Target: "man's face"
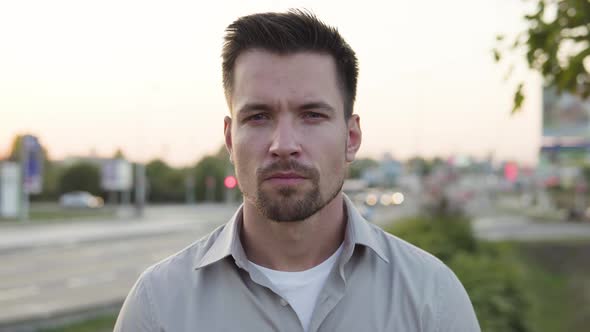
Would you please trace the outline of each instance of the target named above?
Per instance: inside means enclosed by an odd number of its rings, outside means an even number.
[[[260,50],[252,50],[239,55],[234,68],[234,87],[230,102],[233,118],[225,117],[225,132],[226,144],[234,162],[239,185],[247,204],[252,204],[267,218],[277,221],[292,221],[303,220],[314,214],[326,205],[340,192],[345,176],[347,162],[352,161],[360,145],[361,135],[358,116],[354,115],[346,122],[344,118],[343,98],[338,84],[335,64],[331,56],[315,53],[303,52],[286,55],[280,55]]]

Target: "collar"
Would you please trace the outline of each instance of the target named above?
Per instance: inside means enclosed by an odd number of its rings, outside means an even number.
[[[243,214],[242,215],[243,203],[222,229],[212,244],[203,256],[194,258],[194,269],[199,269],[217,262],[229,256],[233,257],[237,265],[242,268],[247,265],[248,260],[241,243],[239,234],[242,226]],[[377,237],[377,233],[374,226],[370,225],[360,214],[346,194],[343,193],[343,198],[348,218],[343,245],[345,251],[352,251],[353,246],[360,245],[370,248],[385,262],[389,263],[382,244]]]

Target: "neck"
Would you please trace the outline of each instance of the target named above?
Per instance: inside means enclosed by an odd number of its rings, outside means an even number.
[[[240,237],[246,254],[249,260],[257,264],[271,269],[283,271],[302,271],[316,266],[331,256],[338,248],[343,241],[346,225],[342,193],[340,193],[319,211],[305,220],[290,222],[278,222],[270,220],[264,217],[251,202],[245,200],[243,208],[243,223]]]

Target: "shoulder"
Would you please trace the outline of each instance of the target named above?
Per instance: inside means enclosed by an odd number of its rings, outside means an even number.
[[[463,286],[453,271],[440,260],[431,254],[400,238],[383,230],[375,225],[371,225],[373,232],[389,262],[388,269],[391,275],[392,280],[397,280],[407,292],[407,296],[422,308],[421,313],[428,313],[428,321],[432,328],[426,330],[447,331],[479,331],[477,320],[469,297]]]
[[[388,264],[380,264],[382,273],[386,274],[388,279],[392,282],[401,284],[406,289],[410,292],[412,296],[429,301],[436,301],[440,296],[441,290],[446,289],[446,290],[453,289],[458,290],[463,288],[460,282],[451,269],[438,258],[424,250],[398,237],[383,230],[376,225],[370,224],[371,230],[375,244],[379,249],[388,262]]]
[[[219,235],[227,224],[220,226],[208,234],[192,243],[181,250],[148,267],[143,273],[140,278],[151,287],[163,284],[168,285],[173,282],[188,278],[195,269],[196,265],[209,250],[215,242]]]
[[[392,234],[385,231],[374,224],[370,224],[371,231],[375,240],[390,264],[400,269],[413,273],[427,274],[432,273],[440,273],[440,271],[450,271],[442,261],[433,255],[422,249]]]

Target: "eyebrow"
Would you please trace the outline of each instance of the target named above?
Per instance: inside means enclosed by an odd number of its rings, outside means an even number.
[[[237,115],[241,115],[261,111],[271,111],[272,107],[267,104],[263,103],[248,103],[243,106],[237,111]],[[327,103],[320,101],[310,102],[302,104],[299,108],[300,110],[304,110],[321,109],[325,111],[331,112],[335,111],[333,107]]]
[[[270,111],[271,109],[272,108],[268,105],[263,103],[248,103],[243,106],[237,111],[237,115],[245,114],[258,111]]]
[[[319,101],[317,102],[312,102],[306,103],[298,107],[302,110],[320,109],[331,112],[334,112],[334,108],[330,105],[324,102]]]

